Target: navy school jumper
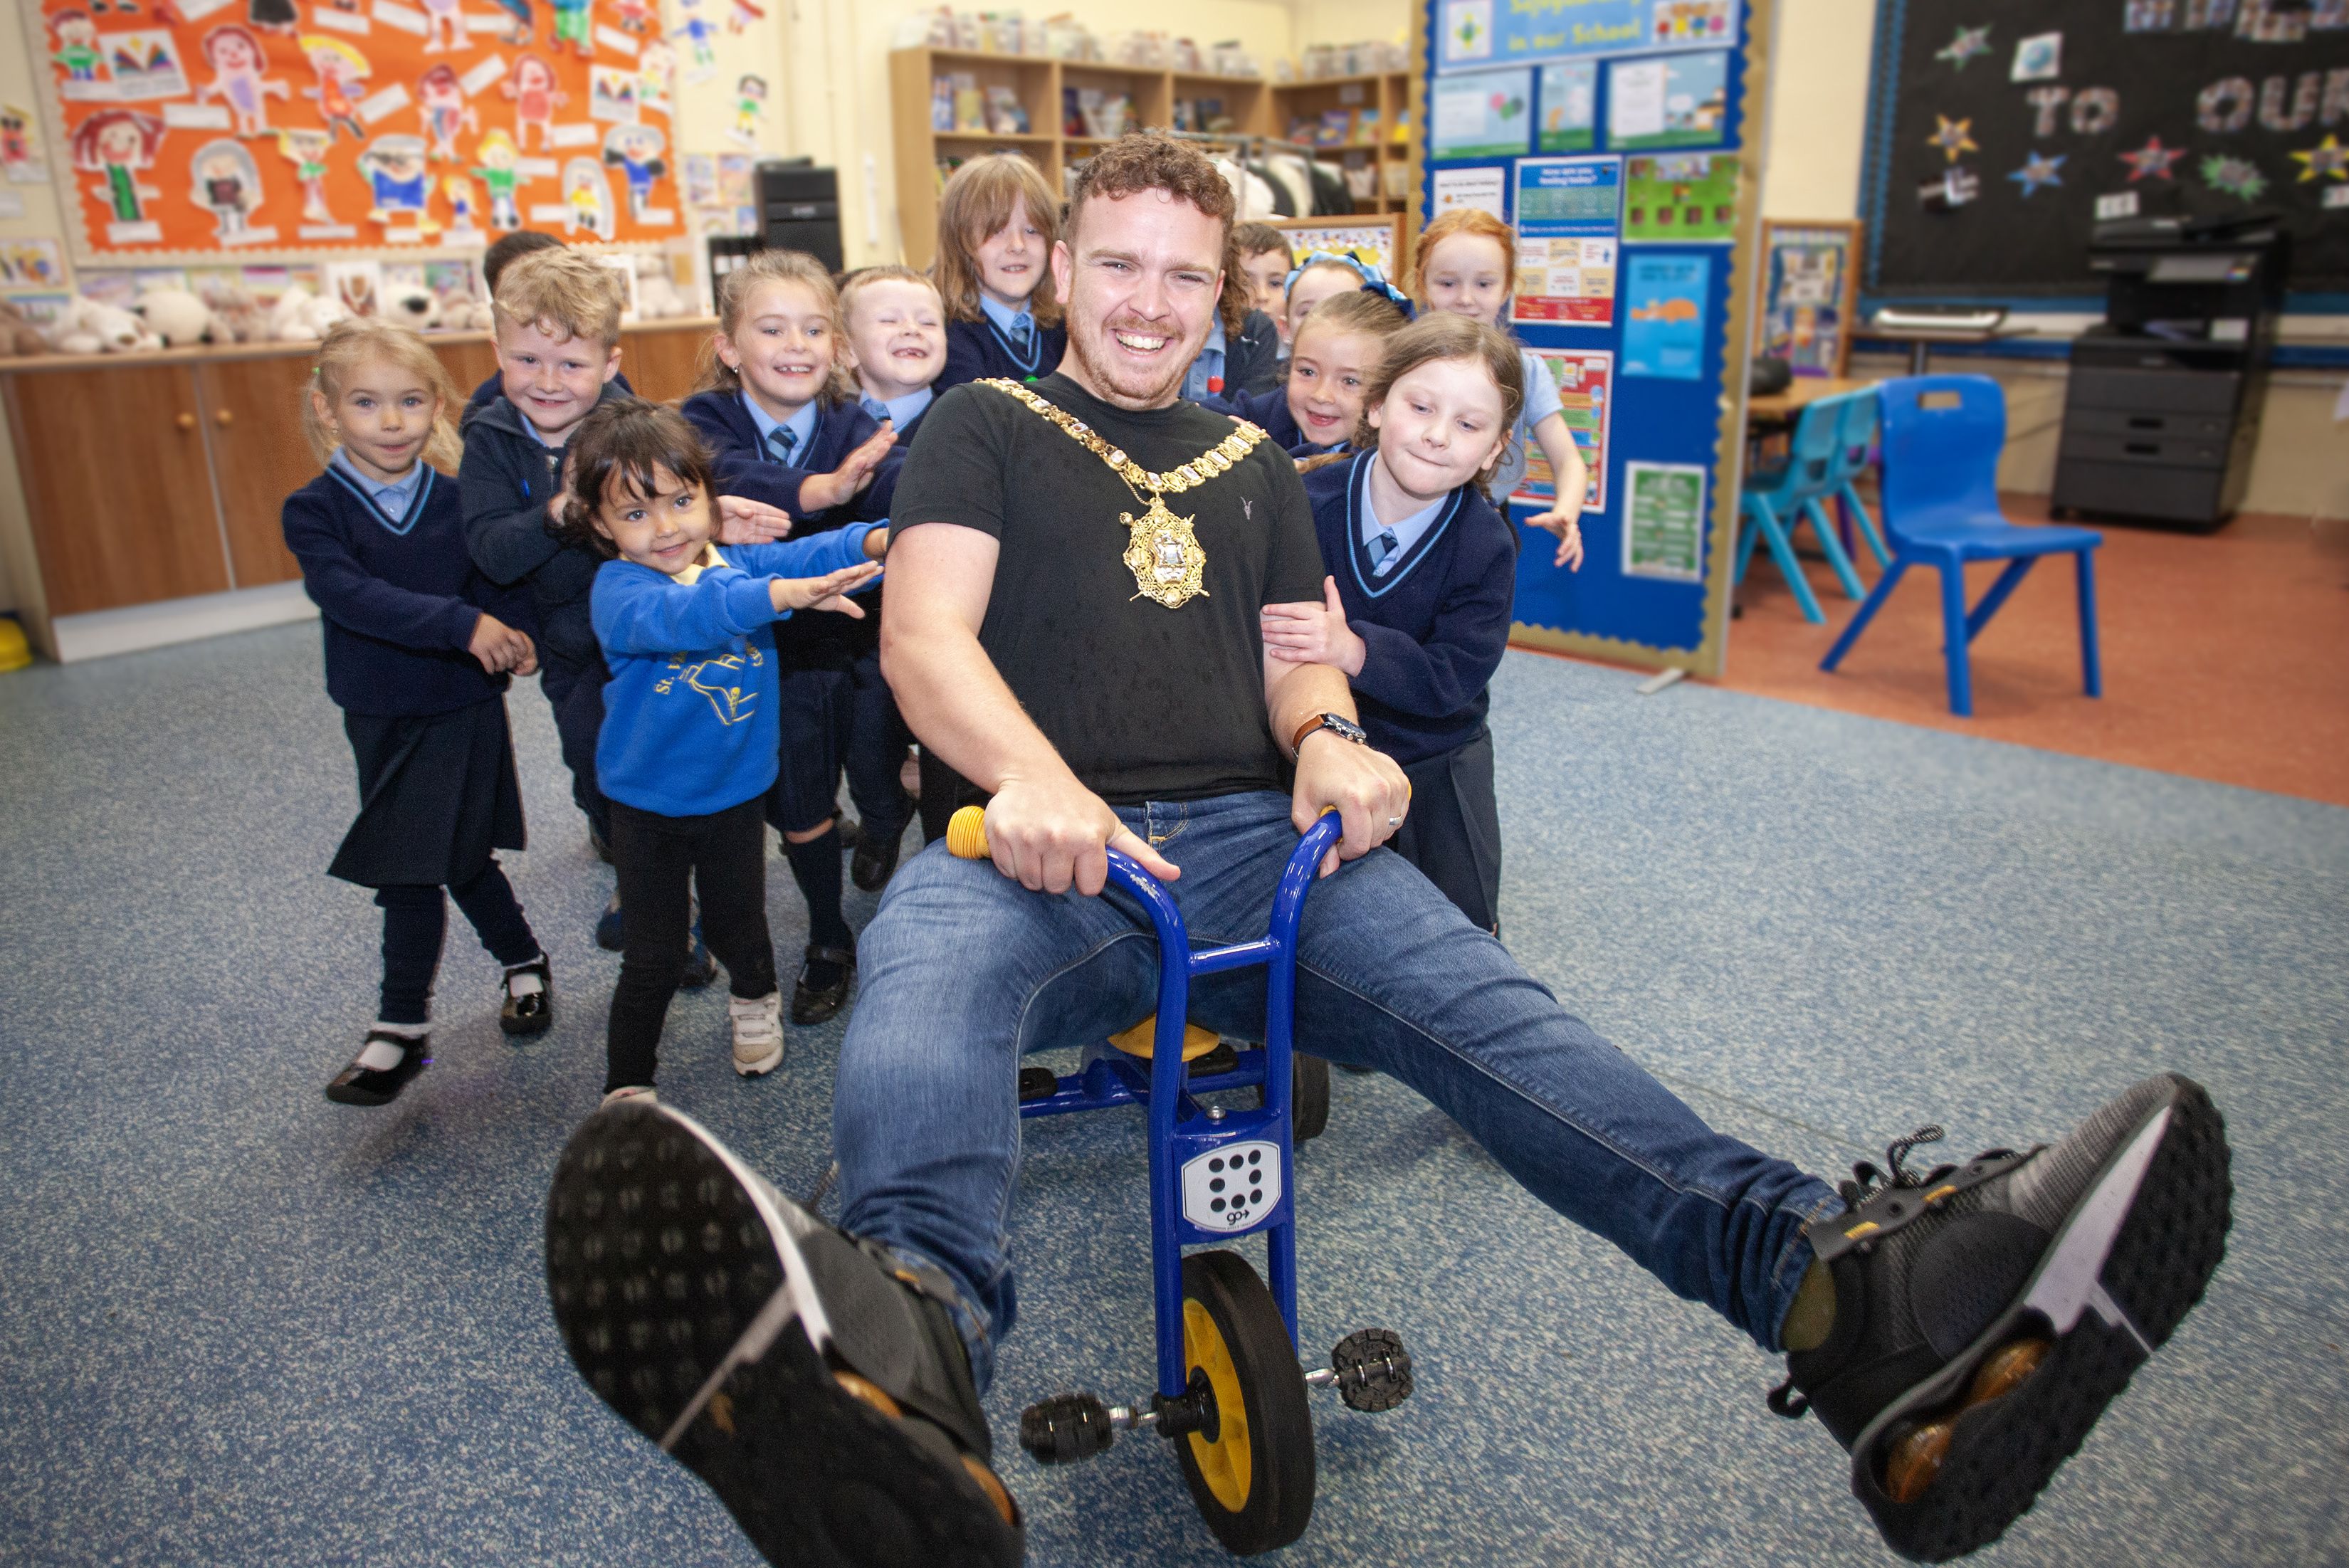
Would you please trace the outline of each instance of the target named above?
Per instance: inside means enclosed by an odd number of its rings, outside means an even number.
[[[1068,342],[1064,326],[1038,327],[1028,356],[1018,356],[1006,337],[982,312],[978,321],[951,320],[947,326],[947,366],[931,390],[940,396],[952,387],[988,377],[1005,377],[1022,384],[1054,373],[1064,357]]]
[[[1200,404],[1211,410],[1245,419],[1264,428],[1272,441],[1298,459],[1344,449],[1346,443],[1320,446],[1306,440],[1289,407],[1285,384],[1265,392],[1205,399]]]
[[[1350,626],[1367,646],[1362,670],[1350,680],[1370,743],[1404,767],[1448,753],[1476,739],[1485,728],[1489,681],[1500,664],[1511,620],[1516,549],[1512,531],[1472,484],[1453,491],[1434,521],[1383,577],[1375,577],[1359,527],[1369,511],[1367,490],[1374,449],[1309,473],[1303,478],[1324,560],[1335,579]]]
[[[305,591],[321,610],[326,691],[348,713],[378,717],[416,717],[451,712],[498,696],[509,686],[506,675],[490,676],[467,650],[483,611],[510,624],[528,625],[530,607],[519,593],[500,588],[477,571],[467,552],[458,482],[427,466],[404,517],[391,519],[343,474],[329,469],[285,499],[282,514],[285,540],[301,565]]]

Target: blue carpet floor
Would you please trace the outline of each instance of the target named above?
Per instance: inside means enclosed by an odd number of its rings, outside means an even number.
[[[290,628],[0,681],[0,1561],[34,1563],[750,1563],[716,1501],[604,1409],[570,1371],[543,1298],[539,1205],[561,1140],[595,1103],[612,960],[589,944],[611,874],[586,853],[543,704],[527,684],[512,697],[535,848],[509,863],[554,962],[563,1013],[554,1033],[516,1049],[496,1032],[492,967],[452,914],[433,1068],[388,1110],[334,1108],[319,1094],[371,1015],[378,924],[367,894],[321,873],[352,808],[351,762],[319,682],[315,628]],[[1642,700],[1627,675],[1513,654],[1495,686],[1510,945],[1562,997],[1727,1129],[1833,1174],[1920,1121],[1943,1120],[1957,1151],[2054,1137],[2142,1072],[2178,1067],[2210,1085],[2234,1135],[2238,1224],[2210,1296],[2005,1542],[1981,1555],[1990,1563],[2307,1563],[2349,1562],[2349,1185],[2340,1150],[2349,1110],[2349,812],[1692,686]],[[1884,1563],[1824,1430],[1765,1413],[1778,1366],[1526,1198],[1447,1120],[1389,1080],[1339,1075],[1331,1130],[1300,1155],[1302,1313],[1311,1345],[1370,1322],[1402,1328],[1420,1358],[1420,1397],[1383,1418],[1319,1403],[1319,1508],[1286,1562],[1302,1564]],[[1017,1231],[1023,1311],[990,1400],[1005,1476],[1028,1508],[1035,1564],[1223,1562],[1154,1438],[1071,1471],[1040,1470],[1009,1440],[1021,1405],[1071,1384],[1131,1396],[1149,1382],[1143,1173],[1132,1113],[1030,1124]],[[727,1065],[723,1002],[688,995],[672,1012],[662,1091],[798,1192],[823,1171],[837,1026],[795,1032],[787,1071],[746,1084]],[[780,861],[769,882],[779,950],[796,953],[804,918]]]

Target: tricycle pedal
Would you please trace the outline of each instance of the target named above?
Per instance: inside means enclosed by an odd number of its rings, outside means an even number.
[[[1069,1464],[1086,1460],[1107,1449],[1114,1442],[1119,1424],[1100,1398],[1087,1391],[1054,1396],[1027,1408],[1021,1414],[1019,1437],[1021,1447],[1041,1464]]]
[[[1371,1413],[1393,1409],[1414,1392],[1412,1357],[1396,1332],[1383,1328],[1368,1328],[1349,1335],[1333,1347],[1330,1368],[1307,1374],[1307,1383],[1319,1387],[1335,1387],[1348,1408]]]
[[[1058,1091],[1059,1082],[1055,1074],[1047,1068],[1023,1067],[1018,1072],[1018,1099],[1022,1104],[1049,1099]]]

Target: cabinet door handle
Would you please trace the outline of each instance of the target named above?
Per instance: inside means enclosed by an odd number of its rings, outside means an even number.
[[[183,431],[191,431],[197,428],[197,420],[194,414],[188,412],[181,412],[177,417],[175,422],[178,428]]]
[[[226,428],[233,422],[233,410],[223,407],[215,411],[213,418],[216,427]]]

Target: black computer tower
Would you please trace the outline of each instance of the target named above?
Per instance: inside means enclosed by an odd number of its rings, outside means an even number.
[[[836,170],[801,160],[761,162],[756,170],[756,185],[762,236],[768,247],[805,252],[835,273],[844,267]]]

